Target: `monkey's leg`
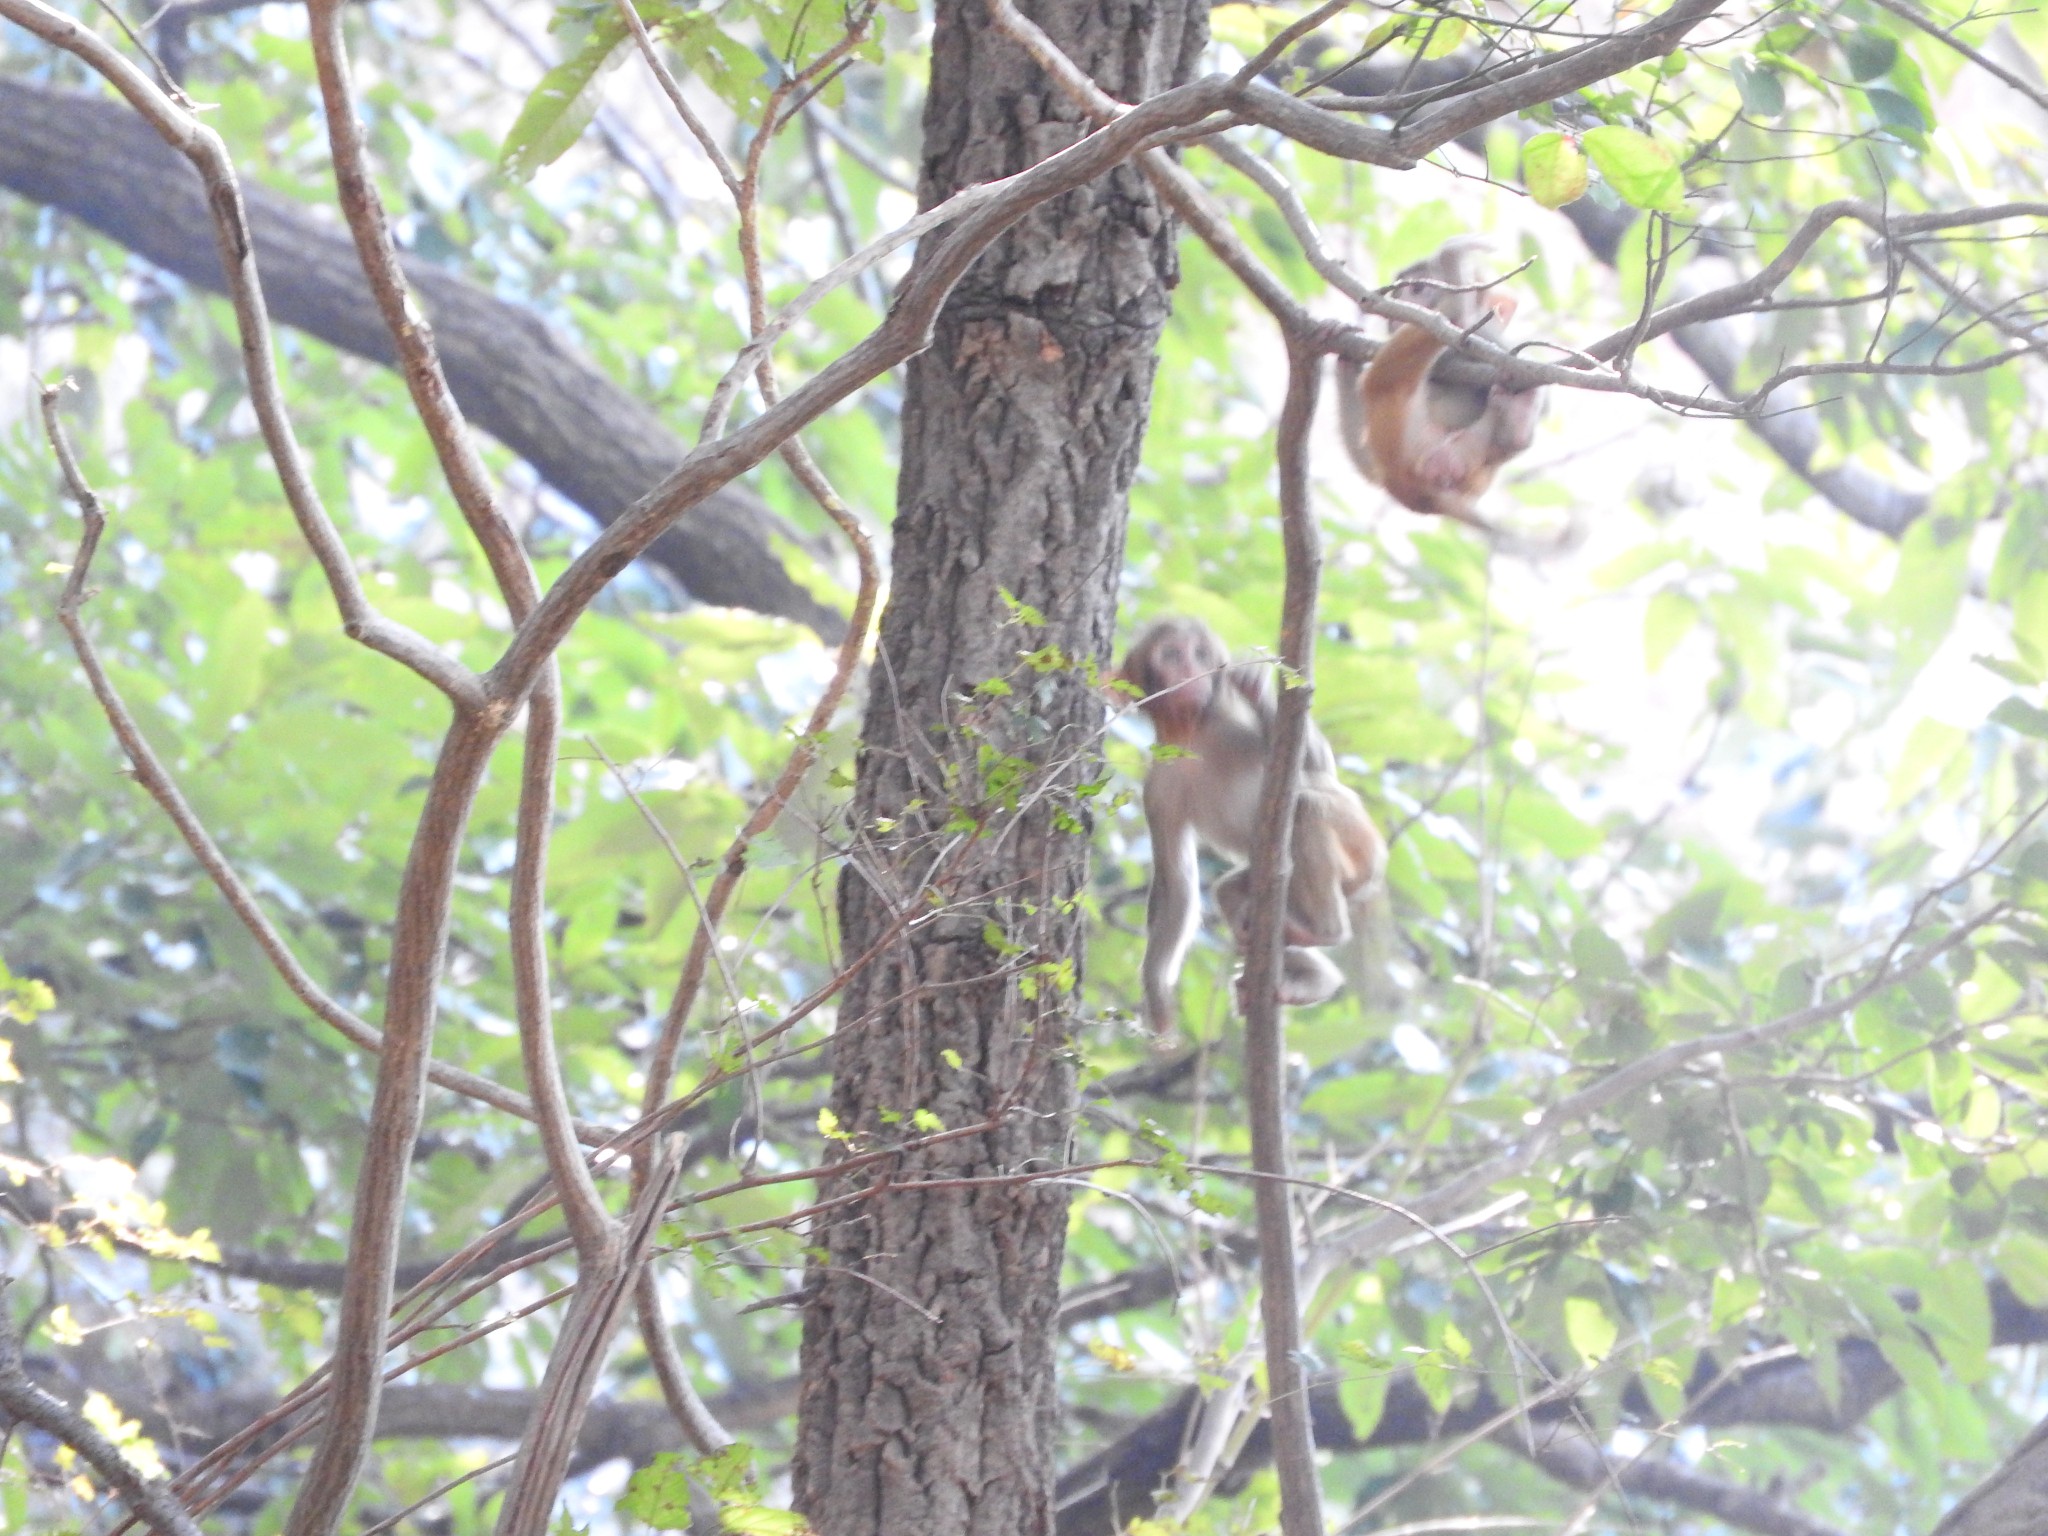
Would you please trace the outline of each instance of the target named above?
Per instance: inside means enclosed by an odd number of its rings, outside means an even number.
[[[1286,937],[1276,995],[1283,1006],[1307,1006],[1327,1001],[1342,989],[1342,971],[1320,950],[1293,942],[1304,926],[1302,917],[1295,912],[1292,897],[1301,884],[1299,875],[1290,885],[1290,905],[1285,921]],[[1250,924],[1250,869],[1240,867],[1216,882],[1211,891],[1231,928],[1236,948],[1242,955]],[[1331,880],[1335,917],[1322,920],[1335,928],[1340,939],[1349,931],[1342,900]],[[1238,983],[1238,1000],[1241,1013],[1248,1002],[1241,974]]]
[[[1249,932],[1250,871],[1248,866],[1238,866],[1213,883],[1211,893],[1231,932],[1234,946],[1241,955]]]
[[[1339,816],[1333,814],[1332,795],[1314,776],[1305,776],[1297,802],[1292,841],[1292,868],[1287,890],[1285,942],[1290,946],[1326,947],[1343,943],[1351,934],[1349,914],[1343,888],[1346,871]]]
[[[1341,971],[1322,950],[1289,945],[1283,952],[1278,1001],[1285,1006],[1308,1006],[1328,1001],[1342,989],[1344,981]]]

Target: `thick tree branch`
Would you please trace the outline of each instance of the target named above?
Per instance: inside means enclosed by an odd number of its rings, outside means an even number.
[[[422,260],[403,262],[407,279],[434,325],[451,390],[472,421],[531,463],[544,480],[601,523],[609,523],[680,462],[688,448],[651,410],[560,339],[540,317]],[[161,268],[204,288],[226,292],[202,188],[195,174],[132,111],[119,104],[0,78],[0,187],[77,217]],[[346,235],[314,219],[304,205],[258,187],[246,187],[243,202],[275,319],[358,356],[396,367],[396,356]],[[728,485],[655,543],[645,556],[700,599],[795,619],[836,641],[845,622],[792,581],[768,542],[782,531],[767,505],[746,489]]]
[[[2048,1420],[2037,1426],[1989,1478],[1956,1504],[1935,1529],[1934,1536],[2034,1536],[2048,1527]]]

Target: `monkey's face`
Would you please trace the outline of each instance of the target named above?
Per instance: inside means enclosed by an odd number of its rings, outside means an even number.
[[[1517,302],[1510,296],[1482,287],[1491,263],[1491,245],[1484,237],[1472,236],[1451,240],[1432,257],[1403,269],[1388,292],[1394,298],[1438,311],[1461,329],[1483,329],[1495,338],[1514,312]]]
[[[1178,743],[1191,735],[1201,718],[1208,712],[1220,686],[1227,657],[1220,639],[1201,621],[1182,617],[1157,621],[1142,632],[1133,643],[1120,675],[1146,695],[1141,702],[1162,740]]]

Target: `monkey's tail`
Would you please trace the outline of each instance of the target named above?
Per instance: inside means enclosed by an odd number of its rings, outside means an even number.
[[[1403,949],[1384,877],[1349,898],[1350,938],[1329,951],[1353,996],[1371,1013],[1389,1012],[1398,1006],[1408,989],[1397,974],[1395,963]]]
[[[1533,563],[1539,563],[1574,553],[1584,542],[1589,531],[1582,520],[1574,516],[1555,532],[1547,535],[1532,535],[1502,527],[1477,512],[1474,501],[1439,494],[1431,505],[1415,509],[1437,514],[1471,527],[1485,539],[1495,552]]]

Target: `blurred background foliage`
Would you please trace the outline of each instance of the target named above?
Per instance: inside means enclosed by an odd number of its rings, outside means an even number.
[[[1836,1340],[1873,1339],[1904,1385],[1852,1435],[1789,1427],[1675,1434],[1666,1454],[1861,1533],[1924,1530],[2039,1414],[2031,1357],[1994,1346],[1988,1284],[2048,1306],[2041,842],[2023,823],[2042,802],[2048,659],[2042,374],[2024,363],[1962,376],[1821,379],[1822,461],[1860,464],[1929,497],[1902,540],[1857,528],[1741,428],[1604,395],[1562,398],[1492,504],[1515,527],[1582,529],[1570,553],[1520,561],[1393,508],[1317,436],[1325,564],[1316,715],[1394,846],[1390,875],[1406,996],[1386,1018],[1344,999],[1291,1020],[1303,1171],[1391,1201],[1412,1197],[1523,1137],[1542,1108],[1607,1064],[1836,995],[1843,971],[2002,899],[2015,911],[1907,984],[1811,1031],[1693,1066],[1563,1140],[1471,1234],[1470,1270],[1427,1243],[1333,1275],[1315,1300],[1313,1345],[1362,1435],[1400,1371],[1438,1404],[1515,1388],[1492,1306],[1552,1371],[1594,1367],[1583,1410],[1629,1454],[1656,1426],[1621,1421],[1630,1378],[1667,1414],[1700,1364],[1787,1342],[1834,1381]],[[0,227],[0,955],[22,985],[0,1026],[8,1166],[51,1171],[91,1222],[0,1227],[34,1349],[148,1363],[146,1379],[275,1390],[318,1362],[323,1295],[245,1279],[251,1256],[340,1262],[371,1066],[293,1002],[124,765],[52,614],[77,533],[32,407],[37,383],[63,377],[87,472],[113,513],[88,618],[115,678],[201,816],[324,985],[374,1020],[394,898],[444,710],[416,680],[348,641],[271,477],[236,368],[230,311],[63,217],[5,198]],[[575,58],[610,9],[408,3],[362,6],[350,19],[380,186],[406,247],[544,315],[683,435],[746,331],[728,205],[628,54],[589,71],[597,124],[524,181],[495,168],[543,59]],[[830,670],[819,640],[788,622],[698,605],[636,570],[576,629],[563,656],[566,736],[550,894],[560,1040],[578,1115],[622,1123],[715,858]],[[1951,53],[1868,2],[1799,4],[1575,104],[1560,125],[1631,124],[1687,162],[1686,219],[1766,258],[1813,204],[1852,195],[1906,210],[2037,194],[2044,112],[1992,105]],[[1281,572],[1271,450],[1284,362],[1268,325],[1209,254],[1187,241],[1126,555],[1127,618],[1197,612],[1241,650],[1275,644]],[[1179,1292],[1069,1329],[1072,1461],[1222,1362],[1246,1328],[1248,1190],[1133,1165],[1093,1174],[1074,1194],[1068,1265],[1075,1286],[1170,1264]],[[1185,988],[1198,1058],[1162,1075],[1133,1019],[1147,850],[1133,800],[1147,733],[1124,716],[1111,722],[1079,1051],[1089,1083],[1074,1158],[1236,1162],[1247,1152],[1225,948],[1205,937]],[[301,334],[280,338],[297,428],[378,604],[474,665],[488,664],[508,627],[394,376]],[[1472,227],[1491,232],[1524,300],[1523,332],[1572,346],[1628,323],[1644,300],[1644,240],[1603,266],[1558,215],[1479,177],[1470,154],[1400,175],[1325,160],[1258,142],[1369,282]],[[911,211],[928,19],[908,11],[766,160],[764,247],[777,300]],[[846,713],[824,767],[753,862],[683,1067],[687,1085],[832,973],[834,859],[855,715]],[[280,5],[191,23],[188,84],[252,181],[318,206],[332,199],[301,18]],[[799,1286],[800,1236],[681,1242],[661,1273],[708,1396],[784,1382],[795,1356]],[[504,746],[467,835],[437,1054],[503,1083],[520,1081],[504,923],[517,761]],[[530,1127],[436,1090],[408,1210],[414,1255],[443,1255],[501,1216],[543,1170]],[[815,1051],[695,1110],[691,1184],[817,1163],[824,1062]],[[1746,323],[1746,384],[1790,358],[1949,356],[1964,325],[1924,288],[1892,304],[1779,310]],[[712,108],[748,106],[796,9],[647,7]],[[1484,1443],[1394,1498],[1384,1521],[1491,1510],[1564,1520],[1583,1497]],[[806,436],[833,482],[878,530],[891,514],[898,385],[885,379]],[[493,1441],[385,1441],[363,1507],[381,1518],[492,1453]],[[545,1310],[425,1367],[425,1379],[530,1387],[557,1317]],[[546,579],[591,535],[591,523],[495,445],[489,451]],[[864,335],[899,261],[812,310],[781,353],[799,378]],[[850,564],[783,470],[757,485],[797,534],[789,550],[844,607]],[[0,1468],[0,1510],[15,1530],[84,1523],[90,1488],[31,1482],[19,1448]],[[1953,241],[1937,259],[1998,292],[2041,287],[2038,240]],[[1189,152],[1299,294],[1322,285],[1247,183]],[[1875,286],[1859,230],[1824,238],[1792,292],[1841,296]],[[673,1235],[770,1219],[804,1204],[802,1183],[751,1190],[692,1212]],[[1325,1481],[1338,1504],[1385,1487],[1417,1458],[1412,1447],[1338,1458]],[[8,32],[0,71],[87,90],[79,69]],[[1197,1516],[1198,1530],[1256,1529],[1274,1496],[1263,1477]],[[469,1302],[467,1322],[534,1300],[563,1276],[545,1265]],[[2037,69],[2048,23],[2028,12],[1977,29]],[[1221,58],[1285,19],[1231,5],[1215,15]],[[481,1530],[472,1489],[410,1520],[418,1530]],[[1583,1529],[1686,1529],[1615,1500]],[[610,1392],[652,1398],[636,1346],[621,1347]],[[583,1516],[608,1521],[616,1463],[582,1482]],[[1697,386],[1690,363],[1659,346],[1640,365],[1674,387]],[[770,1414],[747,1430],[772,1470],[788,1429]],[[165,1249],[165,1233],[210,1235],[221,1264]],[[274,1530],[280,1502],[236,1516]],[[823,1042],[829,1005],[794,1036]]]

